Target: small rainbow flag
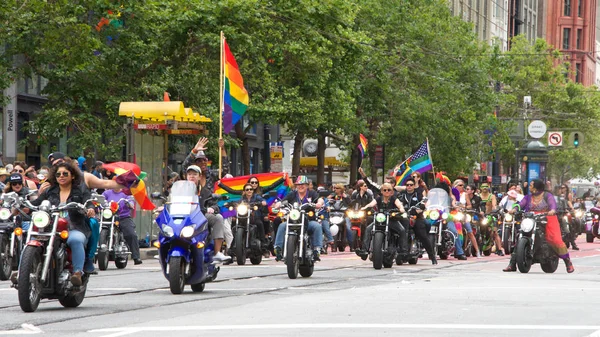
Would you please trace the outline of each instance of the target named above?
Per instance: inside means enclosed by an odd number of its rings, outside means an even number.
[[[223,94],[224,94],[223,100],[224,104],[223,109],[223,130],[225,134],[229,133],[246,112],[249,101],[249,96],[244,86],[243,80],[238,65],[225,40],[223,38],[224,54],[224,84],[225,86]]]
[[[367,151],[368,145],[368,141],[366,137],[362,134],[360,134],[359,139],[360,137],[360,142],[357,147],[361,154],[361,159],[365,158],[364,157],[364,153]]]
[[[146,175],[136,164],[127,162],[116,162],[108,164],[103,164],[103,168],[116,174],[117,176],[116,181],[120,184],[127,187],[130,193],[143,210],[152,210],[156,207],[148,197],[145,184],[143,180]]]
[[[265,198],[269,207],[277,199],[282,199],[288,194],[291,189],[292,182],[287,173],[262,173],[260,174],[241,176],[230,178],[224,178],[214,184],[214,190],[216,194],[227,195],[230,199],[218,202],[224,218],[235,216],[235,211],[229,211],[224,205],[225,203],[240,200],[242,195],[244,185],[246,184],[250,177],[256,177],[262,190],[261,193],[265,194],[273,190],[277,191],[277,196]]]

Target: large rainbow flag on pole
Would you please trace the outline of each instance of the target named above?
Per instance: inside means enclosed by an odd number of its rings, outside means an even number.
[[[416,172],[423,173],[433,169],[433,166],[428,141],[427,139],[419,148],[416,152],[412,154],[409,158],[399,165],[394,169],[396,178],[396,185],[402,185],[405,180],[409,178],[412,172]]]
[[[223,37],[224,59],[224,80],[223,103],[223,130],[225,134],[229,133],[246,112],[249,101],[249,96],[244,86],[243,80],[237,62],[224,38]]]
[[[269,206],[274,203],[276,199],[282,199],[290,192],[291,180],[287,174],[288,173],[263,173],[251,175],[241,176],[230,178],[224,178],[214,184],[214,190],[216,194],[227,195],[230,199],[218,202],[224,218],[235,216],[235,211],[229,211],[225,206],[224,208],[225,203],[240,200],[242,195],[244,185],[246,184],[250,177],[256,177],[262,190],[262,194],[268,193],[273,190],[277,191],[277,196],[269,196],[266,200]]]

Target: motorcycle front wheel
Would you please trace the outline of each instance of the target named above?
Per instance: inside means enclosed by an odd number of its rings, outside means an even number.
[[[185,285],[185,259],[182,259],[182,257],[176,256],[171,258],[169,262],[169,277],[170,291],[174,294],[180,294],[183,292]]]
[[[24,312],[33,312],[37,309],[41,299],[42,285],[41,281],[42,263],[41,249],[37,247],[27,246],[23,252],[19,268],[18,285],[18,291],[19,305]]]
[[[525,238],[521,238],[518,242],[515,251],[517,265],[519,272],[524,273],[528,273],[531,267],[533,261],[530,256],[531,254],[531,248],[530,241]]]
[[[382,232],[376,232],[373,238],[373,245],[372,260],[374,269],[378,270],[382,268],[383,264],[383,245],[385,237],[385,234]]]
[[[5,235],[0,236],[0,280],[8,280],[11,274],[12,270],[12,258],[10,255],[10,239]]]
[[[108,247],[109,235],[109,229],[102,229],[100,234],[100,238],[99,242],[100,248],[97,255],[98,262],[98,266],[101,271],[107,270],[109,263],[109,249],[112,247]],[[104,246],[105,248],[101,248]]]
[[[245,232],[244,228],[240,227],[238,227],[236,231],[235,237],[234,239],[235,245],[235,249],[234,249],[236,257],[236,261],[238,265],[245,265],[246,261],[246,249],[245,245],[246,241]]]
[[[504,253],[507,254],[507,255],[512,253],[512,249],[511,240],[512,233],[511,229],[506,228],[504,229],[506,232],[504,236],[503,245]]]
[[[287,268],[288,277],[291,279],[296,279],[298,275],[299,271],[299,257],[298,259],[299,250],[297,246],[298,244],[298,239],[296,235],[288,236],[285,261]]]
[[[557,269],[559,264],[559,260],[558,256],[554,256],[545,261],[540,263],[541,267],[542,270],[546,273],[554,273]]]

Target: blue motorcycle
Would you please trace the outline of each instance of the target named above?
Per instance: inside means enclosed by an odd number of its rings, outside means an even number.
[[[204,200],[204,205],[199,204],[196,185],[192,182],[186,181],[178,181],[173,184],[169,198],[155,221],[160,230],[157,241],[154,245],[159,248],[159,259],[164,275],[169,281],[170,289],[173,294],[181,294],[188,283],[194,292],[203,292],[206,282],[210,282],[216,279],[219,268],[213,262],[214,245],[210,236],[207,220],[203,214],[201,205],[205,207],[208,201],[220,199],[219,195],[213,194],[211,198]],[[156,192],[151,194],[153,198],[160,198],[160,193]]]

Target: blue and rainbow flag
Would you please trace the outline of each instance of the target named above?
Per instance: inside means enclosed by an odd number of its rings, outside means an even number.
[[[419,148],[419,149],[406,160],[395,168],[394,171],[396,178],[396,185],[401,185],[410,177],[411,173],[416,172],[423,173],[433,169],[433,165],[430,151],[428,141],[427,139]]]

